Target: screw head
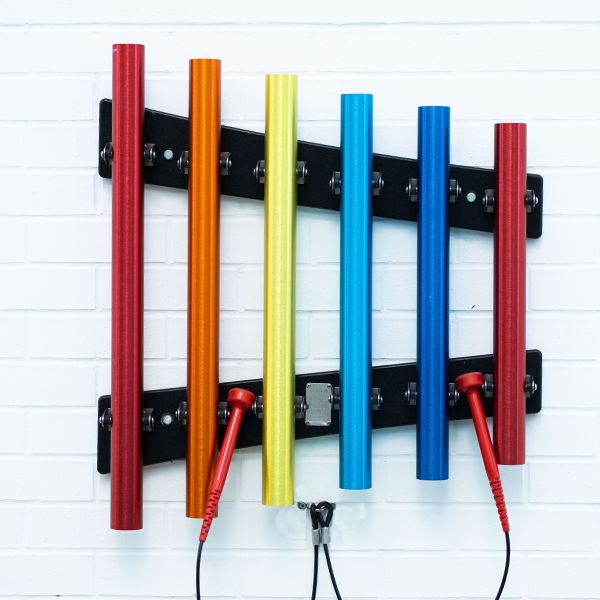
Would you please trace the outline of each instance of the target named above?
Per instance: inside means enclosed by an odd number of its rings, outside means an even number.
[[[163,426],[169,426],[174,422],[174,418],[172,414],[170,413],[166,413],[161,416],[161,420],[160,421]]]

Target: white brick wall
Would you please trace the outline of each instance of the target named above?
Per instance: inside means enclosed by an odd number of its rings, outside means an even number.
[[[190,57],[213,56],[223,58],[223,119],[227,124],[262,129],[265,71],[286,70],[299,72],[299,133],[303,139],[337,143],[340,92],[373,91],[376,151],[415,157],[417,105],[431,103],[452,105],[452,160],[489,167],[493,159],[492,122],[517,118],[529,122],[529,169],[545,175],[544,238],[528,243],[528,346],[544,350],[544,412],[528,419],[528,466],[502,469],[513,530],[514,557],[506,597],[535,600],[600,598],[600,404],[596,380],[600,374],[600,212],[597,193],[600,161],[600,4],[591,0],[513,0],[499,3],[433,0],[396,3],[389,1],[219,2],[100,2],[0,0],[0,549],[0,598],[109,598],[191,597],[197,522],[184,519],[184,464],[164,465],[145,469],[144,531],[124,534],[108,530],[109,480],[95,473],[95,400],[109,389],[110,331],[110,183],[96,177],[97,102],[110,94],[111,43],[132,41],[146,44],[147,106],[184,115],[187,109],[187,62]],[[339,584],[345,598],[489,598],[495,592],[502,564],[503,544],[469,422],[451,426],[451,480],[445,484],[415,481],[414,427],[374,434],[374,489],[363,493],[337,490],[337,439],[297,444],[297,497],[340,501],[331,543]],[[310,588],[311,552],[305,516],[295,509],[267,509],[260,506],[260,453],[255,448],[237,454],[204,562],[204,592],[216,598],[305,598]],[[145,386],[151,388],[185,384],[186,194],[178,190],[146,189]],[[223,200],[221,378],[225,380],[261,375],[262,204],[227,197]],[[337,368],[339,215],[302,208],[298,220],[298,371]],[[415,225],[377,220],[374,231],[374,355],[379,362],[413,360],[415,352]],[[454,356],[491,352],[492,240],[487,234],[453,231],[451,239],[451,351]],[[319,595],[332,597],[324,568]]]

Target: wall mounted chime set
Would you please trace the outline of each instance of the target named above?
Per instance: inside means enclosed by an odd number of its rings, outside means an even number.
[[[125,530],[142,528],[142,465],[187,458],[187,517],[204,518],[201,540],[206,539],[234,448],[263,445],[263,505],[284,506],[294,503],[294,440],[339,433],[339,487],[357,490],[371,488],[371,430],[416,423],[416,475],[423,480],[448,479],[448,422],[472,417],[505,532],[508,528],[497,464],[516,465],[525,463],[525,414],[541,411],[542,354],[525,348],[526,238],[539,238],[542,232],[543,178],[526,174],[526,124],[496,123],[494,170],[449,164],[450,110],[444,106],[423,106],[418,109],[418,160],[373,154],[373,97],[368,94],[342,94],[340,148],[297,140],[297,80],[294,74],[267,74],[265,134],[221,126],[221,61],[197,58],[190,61],[189,118],[144,109],[144,46],[121,44],[113,46],[113,96],[100,102],[99,175],[113,180],[112,315],[112,394],[98,399],[98,472],[111,474],[111,528]],[[143,184],[188,189],[189,210],[187,387],[143,392]],[[265,201],[264,330],[263,379],[219,383],[219,207],[221,194]],[[295,374],[295,216],[298,205],[340,211],[341,235],[340,280],[340,371]],[[418,241],[417,360],[414,364],[371,366],[373,216],[417,222]],[[494,233],[494,354],[449,359],[448,345],[449,226]],[[484,418],[493,415],[493,446]]]

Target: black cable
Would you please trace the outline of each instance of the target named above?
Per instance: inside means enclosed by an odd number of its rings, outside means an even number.
[[[197,554],[196,565],[196,599],[201,600],[200,585],[200,564],[203,545],[203,541],[199,541]]]
[[[316,598],[317,587],[318,579],[318,565],[319,561],[318,550],[319,546],[314,544],[314,557],[313,576],[311,600],[315,600]]]
[[[505,532],[506,548],[506,554],[505,565],[503,575],[499,589],[496,596],[495,600],[499,600],[501,598],[506,582],[509,570],[511,549],[510,544],[510,539],[509,532],[507,531]]]
[[[341,594],[340,594],[334,574],[329,552],[327,544],[323,544],[324,551],[326,559],[331,581],[334,589],[337,600],[342,600]]]
[[[316,507],[316,515],[321,528],[329,528],[333,519],[334,506],[330,503],[326,501],[321,501]],[[337,600],[342,600],[342,599],[335,577],[327,543],[323,543],[323,546],[330,578],[336,595]]]
[[[314,531],[318,533],[319,527],[319,522],[318,518],[317,507],[315,503],[311,503],[309,511],[313,534],[314,561],[313,568],[313,578],[311,600],[316,600],[316,595],[318,580],[318,571],[319,557],[318,553],[319,549],[319,543],[317,537],[317,543],[315,543]]]

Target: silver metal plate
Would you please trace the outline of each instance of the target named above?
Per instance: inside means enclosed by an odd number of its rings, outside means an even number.
[[[307,383],[306,388],[306,394],[305,423],[311,426],[329,426],[331,422],[333,403],[333,385],[326,383]]]

